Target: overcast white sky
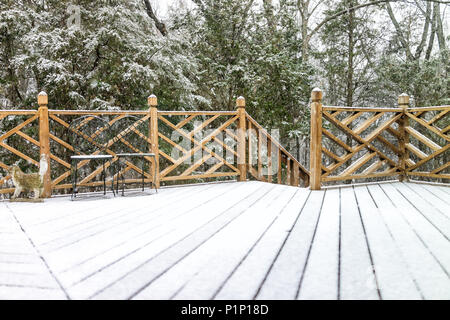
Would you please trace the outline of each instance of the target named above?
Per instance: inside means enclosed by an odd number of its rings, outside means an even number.
[[[168,11],[169,6],[179,0],[151,0],[151,2],[158,16],[164,18],[166,15]],[[444,32],[447,36],[448,35],[450,27],[449,22],[446,20],[443,21],[444,25]],[[446,6],[442,6],[442,10],[446,10],[447,8]],[[184,0],[185,2],[189,4],[191,0]]]
[[[154,6],[155,10],[158,14],[158,16],[163,17],[167,14],[168,9],[169,5],[173,4],[176,0],[151,0],[152,5]],[[189,2],[189,0],[188,0],[185,2]]]
[[[158,12],[160,16],[164,16],[167,12],[168,4],[172,2],[172,0],[152,0],[151,2],[154,7],[155,11],[157,11]]]

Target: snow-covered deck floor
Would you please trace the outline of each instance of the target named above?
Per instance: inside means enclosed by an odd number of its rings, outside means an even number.
[[[157,194],[90,200],[71,201],[67,198],[53,198],[41,203],[20,203],[0,202],[0,299],[295,299],[423,299],[450,299],[450,188],[412,183],[391,183],[337,188],[320,191],[256,182],[238,182],[162,189]]]

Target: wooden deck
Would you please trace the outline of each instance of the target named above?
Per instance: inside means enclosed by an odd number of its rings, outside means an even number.
[[[0,202],[0,299],[450,299],[450,187],[410,183],[390,183],[334,188],[319,191],[259,182],[236,182],[161,189],[157,194],[120,197],[105,199],[81,199],[72,202],[67,198],[53,198],[41,203],[20,203]]]

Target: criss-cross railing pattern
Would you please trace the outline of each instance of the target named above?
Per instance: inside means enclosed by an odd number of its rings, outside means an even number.
[[[237,143],[236,124],[238,117],[237,112],[210,112],[158,111],[158,124],[160,166],[165,169],[160,170],[160,181],[190,180],[227,177],[235,177],[241,173],[235,165],[239,157],[235,147]]]
[[[237,111],[157,111],[157,101],[155,96],[149,96],[149,109],[142,111],[118,111],[48,110],[46,93],[40,93],[40,107],[38,111],[2,111],[0,121],[12,116],[32,116],[15,125],[8,123],[11,128],[0,136],[0,150],[17,156],[37,167],[39,155],[48,155],[50,171],[44,184],[49,195],[53,192],[66,192],[71,189],[74,169],[71,162],[71,155],[87,154],[79,149],[81,144],[91,147],[90,155],[105,154],[113,156],[105,165],[109,178],[116,181],[123,176],[125,183],[140,182],[143,174],[147,182],[165,183],[190,182],[203,182],[213,180],[237,179],[244,181],[250,178],[268,182],[308,186],[309,172],[273,137],[249,115],[245,111],[245,99],[239,98]],[[102,186],[103,163],[89,160],[84,160],[77,163],[78,186],[92,188]],[[128,159],[123,159],[125,165],[115,166],[118,160],[117,153],[153,153],[155,157],[143,156],[146,163],[140,167]],[[10,146],[4,141],[14,134],[35,146],[34,154],[29,156],[30,148],[20,151],[18,147]],[[100,143],[97,139],[107,131],[112,132],[105,143]],[[29,126],[38,136],[34,138],[21,129]],[[8,158],[8,165],[0,161],[0,167],[6,171],[12,163]],[[0,177],[2,184],[11,178],[7,173]],[[1,189],[1,193],[10,193],[13,189]],[[125,119],[137,119],[124,124]],[[36,168],[27,171],[36,172]],[[75,142],[72,135],[78,138]],[[39,122],[38,127],[34,121]],[[17,146],[24,145],[19,142]]]
[[[322,181],[333,181],[390,176],[399,174],[400,170],[399,164],[397,159],[400,152],[397,146],[399,133],[397,121],[402,117],[401,109],[365,109],[334,107],[323,107],[324,126],[322,130],[324,143],[322,145],[323,160],[322,167]]]
[[[450,178],[449,125],[449,116],[450,106],[429,107],[413,108],[409,107],[409,97],[405,94],[399,95],[399,106],[395,108],[367,108],[322,106],[322,93],[319,88],[312,91],[311,118],[311,144],[310,159],[311,189],[319,189],[322,183],[337,181],[366,179],[399,176],[400,180],[417,177],[439,179],[443,182]]]
[[[71,111],[49,110],[50,126],[50,138],[51,152],[56,163],[52,165],[52,188],[56,190],[61,189],[67,189],[72,187],[71,180],[71,168],[69,155],[76,154],[80,154],[71,143],[69,135],[73,133],[97,150],[91,154],[99,154],[102,146],[96,141],[96,137],[102,132],[117,127],[109,137],[105,147],[104,153],[114,156],[112,160],[106,163],[106,169],[113,165],[118,161],[116,154],[120,148],[123,153],[124,147],[128,152],[143,153],[148,152],[148,149],[143,149],[151,144],[148,136],[148,132],[141,132],[142,123],[148,127],[149,116],[148,112],[129,112],[122,111],[118,112],[98,111]],[[103,169],[102,165],[88,160],[78,162],[77,168],[80,175],[85,168],[86,174],[79,182],[79,186],[90,187],[100,186],[103,182],[97,180]],[[125,166],[122,170],[115,172],[113,178],[116,179],[130,171],[134,171],[135,174],[141,175],[142,169],[137,166],[130,161],[125,160]],[[86,133],[86,129],[94,118],[99,116],[106,118],[109,126],[94,127],[94,131]],[[121,126],[121,120],[131,114],[139,118],[132,123],[125,126]],[[85,120],[73,128],[70,125],[72,119],[81,115],[86,116]],[[147,181],[152,181],[153,177],[152,170],[144,170],[144,176]],[[141,181],[136,177],[128,178],[124,182],[137,182]],[[150,167],[154,160],[149,157],[144,157]],[[145,143],[136,143],[141,140]],[[130,134],[134,135],[132,140]]]
[[[412,176],[447,179],[450,179],[450,138],[449,134],[450,130],[450,118],[449,116],[450,106],[442,106],[440,107],[414,108],[408,109],[406,113],[405,126],[406,142],[406,169],[407,175]]]
[[[99,154],[101,148],[97,141],[98,136],[114,127],[113,135],[108,138],[103,152],[114,157],[106,165],[113,179],[124,177],[125,183],[141,182],[142,174],[147,182],[165,183],[188,182],[203,182],[213,180],[238,179],[243,182],[249,178],[267,182],[300,186],[310,185],[312,189],[319,189],[322,183],[341,181],[390,177],[397,175],[401,178],[433,179],[445,182],[450,179],[449,142],[450,122],[448,117],[450,106],[415,108],[409,107],[409,97],[405,95],[399,96],[399,106],[395,108],[357,108],[322,106],[322,92],[316,88],[312,93],[311,118],[310,171],[306,170],[280,143],[278,138],[272,135],[245,111],[245,98],[237,98],[237,111],[161,111],[157,109],[157,99],[152,94],[148,101],[149,109],[141,111],[89,111],[47,110],[47,94],[41,93],[38,97],[39,110],[0,110],[0,194],[13,192],[8,171],[11,165],[18,164],[26,172],[36,172],[41,160],[48,161],[49,169],[44,178],[45,196],[50,196],[53,189],[62,192],[72,188],[72,170],[70,155],[78,154],[76,146],[69,138],[69,134],[76,134],[83,142],[97,149],[93,154]],[[79,162],[77,168],[80,175],[80,186],[95,188],[104,184],[99,178],[103,170],[102,164],[87,160]],[[141,167],[131,160],[123,159],[124,165],[114,167],[118,160],[117,153],[145,153]],[[92,125],[94,119],[101,117],[108,125]],[[84,116],[83,120],[75,126],[71,127],[74,118]]]
[[[39,164],[40,148],[37,126],[39,119],[39,114],[37,110],[14,110],[8,111],[0,110],[0,173],[0,186],[3,186],[7,181],[11,179],[9,172],[11,165],[18,164],[22,167],[31,167],[38,168]],[[13,188],[0,189],[0,194],[13,192]]]

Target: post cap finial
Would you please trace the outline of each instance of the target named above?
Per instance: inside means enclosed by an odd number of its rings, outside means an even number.
[[[236,103],[237,107],[239,108],[243,107],[241,108],[244,108],[246,103],[245,101],[245,98],[241,96],[237,98]]]
[[[46,106],[48,103],[48,96],[46,92],[42,91],[38,94],[38,105],[41,106]]]
[[[158,103],[157,104],[157,99],[156,95],[152,94],[148,97],[148,105],[151,107],[156,107]]]
[[[311,97],[312,101],[315,102],[322,100],[323,96],[323,93],[321,89],[316,87],[312,90]]]
[[[410,99],[410,98],[407,93],[402,93],[398,98],[398,104],[401,105],[409,105]]]

